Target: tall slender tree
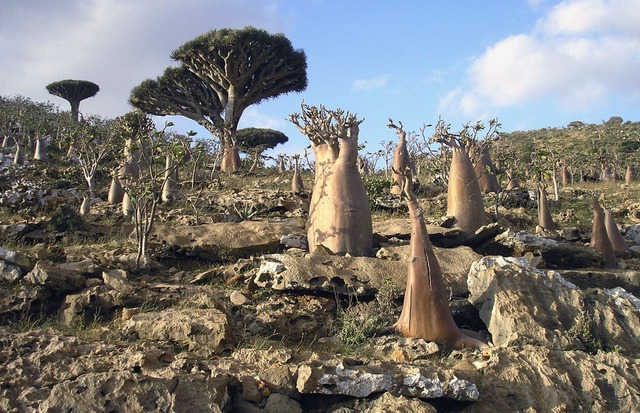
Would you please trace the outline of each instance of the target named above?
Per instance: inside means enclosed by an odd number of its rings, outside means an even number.
[[[66,79],[61,81],[53,82],[46,86],[49,93],[67,100],[71,106],[71,118],[77,122],[79,121],[79,110],[80,102],[90,97],[95,96],[100,89],[98,85],[92,82],[85,80],[78,80]]]

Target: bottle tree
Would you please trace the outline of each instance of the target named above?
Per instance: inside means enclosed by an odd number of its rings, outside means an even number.
[[[287,93],[304,91],[307,87],[306,56],[303,51],[294,49],[290,41],[283,34],[273,34],[248,26],[241,30],[225,29],[210,31],[186,43],[173,52],[172,58],[182,64],[180,68],[168,69],[163,76],[155,81],[148,80],[132,90],[130,102],[136,107],[156,115],[181,115],[189,117],[204,126],[220,140],[223,153],[220,167],[223,172],[235,172],[240,166],[236,137],[237,126],[244,111],[249,106]]]
[[[67,100],[71,106],[71,115],[73,120],[77,122],[79,121],[79,110],[80,102],[90,97],[95,96],[100,89],[98,85],[92,82],[85,80],[79,80],[65,79],[50,84],[46,86],[49,93]]]
[[[301,113],[291,114],[290,121],[298,127],[300,131],[310,139],[315,158],[315,173],[314,186],[310,202],[308,226],[308,245],[312,254],[320,245],[336,254],[349,254],[353,256],[369,256],[372,252],[372,220],[369,202],[362,179],[357,167],[357,160],[359,125],[363,120],[358,120],[356,115],[338,109],[328,110],[322,106],[318,108],[303,103]]]

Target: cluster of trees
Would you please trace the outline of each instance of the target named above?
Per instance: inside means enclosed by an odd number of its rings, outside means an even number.
[[[302,91],[307,87],[306,56],[302,50],[295,50],[286,36],[248,27],[240,30],[213,30],[186,43],[171,54],[179,66],[167,68],[159,78],[145,80],[131,91],[130,102],[137,109],[114,120],[79,115],[80,102],[96,94],[100,87],[88,81],[64,80],[47,85],[49,92],[70,102],[70,117],[50,104],[38,104],[21,97],[0,99],[0,130],[5,140],[3,146],[16,145],[14,159],[18,159],[20,148],[32,145],[35,159],[46,160],[45,142],[67,149],[66,159],[78,168],[87,184],[87,193],[80,212],[87,213],[95,196],[97,171],[105,170],[112,178],[107,202],[122,204],[122,213],[134,222],[137,242],[136,266],[148,268],[151,261],[147,245],[159,204],[176,199],[180,167],[191,166],[191,186],[195,186],[196,172],[205,161],[229,173],[240,169],[239,150],[252,155],[251,172],[259,165],[263,152],[289,139],[279,131],[253,128],[238,130],[239,121],[246,107],[283,94]],[[552,175],[557,198],[557,176],[565,177],[579,162],[575,150],[553,146],[548,130],[519,141],[533,150],[522,151],[513,137],[499,132],[500,124],[494,120],[465,125],[456,133],[441,119],[431,135],[427,131],[432,125],[423,125],[418,132],[406,132],[402,123],[389,120],[389,127],[397,132],[398,142],[387,142],[380,151],[359,156],[359,126],[364,120],[345,110],[302,104],[300,112],[291,115],[289,120],[312,142],[314,178],[307,229],[309,251],[354,256],[371,256],[373,245],[371,208],[361,175],[375,170],[377,160],[384,158],[386,175],[394,182],[392,192],[406,200],[411,222],[411,255],[403,311],[395,327],[401,334],[462,346],[483,346],[481,342],[463,335],[452,320],[441,271],[428,238],[424,217],[412,189],[414,179],[426,171],[447,187],[447,213],[467,237],[490,221],[484,210],[483,193],[502,191],[497,178],[501,172],[508,173],[510,187],[517,187],[517,175],[540,182]],[[579,131],[589,137],[603,167],[617,167],[617,153],[635,153],[640,146],[634,125],[612,118],[599,128],[574,122],[558,136]],[[183,137],[164,128],[157,131],[149,115],[181,115],[193,120],[212,133],[214,140],[193,142],[194,132]],[[544,187],[539,187],[539,217],[542,228],[553,229]],[[614,235],[602,235],[605,227],[604,213],[595,202],[594,233],[613,241]],[[304,193],[296,155],[291,192]],[[627,143],[616,151],[602,145],[602,140],[610,140],[614,136]],[[525,171],[518,165],[534,165]]]

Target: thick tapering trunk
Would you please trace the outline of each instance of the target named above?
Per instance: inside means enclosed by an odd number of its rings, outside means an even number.
[[[616,256],[621,258],[625,258],[629,257],[630,253],[629,248],[617,225],[610,209],[604,209],[605,215],[605,226],[608,237],[613,249]]]
[[[461,229],[467,235],[471,235],[478,229],[489,222],[484,210],[482,195],[477,180],[472,163],[466,151],[457,145],[452,147],[453,152],[449,177],[447,204],[447,215],[455,218],[454,224]]]
[[[16,141],[13,137],[9,135],[5,135],[2,142],[2,147],[5,148],[9,148],[14,146],[15,144],[16,146]]]
[[[395,325],[396,330],[406,337],[414,337],[451,345],[457,348],[464,347],[485,347],[485,344],[462,333],[455,323],[448,304],[448,292],[443,280],[441,269],[431,246],[422,212],[414,195],[409,189],[407,202],[411,223],[411,230],[410,251],[407,280],[403,306],[401,314]]]
[[[404,182],[404,174],[407,167],[409,167],[409,153],[407,148],[406,135],[404,131],[398,132],[399,142],[394,152],[394,155],[392,163],[392,172],[391,174],[393,182],[391,189],[391,193],[395,195],[401,195]]]
[[[121,210],[124,216],[130,216],[134,213],[134,209],[130,196],[125,192],[123,196],[121,208]]]
[[[635,182],[635,171],[632,165],[628,165],[626,170],[625,177],[625,183],[627,184],[631,184],[634,180]]]
[[[18,165],[20,166],[24,165],[24,158],[23,151],[21,145],[17,144],[19,145],[16,145],[16,149],[13,162],[14,165]]]
[[[241,166],[241,162],[238,149],[232,145],[227,146],[223,147],[223,153],[222,158],[220,164],[220,171],[227,173],[233,173],[239,170]]]
[[[357,126],[352,126],[346,139],[341,139],[341,147],[331,147],[327,144],[314,145],[314,152],[316,160],[315,177],[315,182],[310,204],[308,227],[308,238],[309,249],[312,254],[318,246],[322,245],[334,253],[342,255],[347,253],[353,256],[370,256],[372,252],[373,237],[372,232],[372,222],[370,206],[363,182],[356,166],[358,130]]]
[[[113,176],[109,190],[107,201],[110,204],[118,204],[123,201],[124,191],[119,180],[117,176]]]
[[[294,170],[292,180],[292,192],[295,194],[300,194],[304,192],[304,188],[303,181],[301,175],[299,171],[298,159],[296,158],[295,157],[294,164]]]
[[[34,159],[43,162],[47,161],[46,150],[46,144],[44,140],[38,138],[37,140],[36,138],[36,143],[34,153]]]
[[[498,193],[500,189],[495,173],[495,168],[487,150],[483,150],[479,156],[478,160],[474,168],[478,183],[481,193],[489,193],[493,192]]]
[[[284,173],[286,170],[284,159],[284,157],[282,156],[279,157],[278,165],[278,169],[280,173]]]
[[[541,187],[538,192],[538,218],[539,222],[538,225],[543,228],[550,231],[555,230],[555,224],[551,215],[547,198],[546,191]]]
[[[89,214],[91,206],[91,196],[85,196],[79,210],[79,214],[81,215],[85,215]]]
[[[592,197],[592,206],[594,214],[592,233],[591,241],[589,245],[604,256],[603,268],[615,268],[617,264],[615,253],[606,229],[605,216],[604,212],[602,208],[595,197]]]
[[[507,174],[508,181],[506,186],[506,190],[509,191],[514,190],[520,187],[519,181],[516,179],[512,171],[508,171]]]
[[[174,163],[172,155],[166,155],[165,174],[164,178],[164,182],[161,193],[161,198],[162,202],[168,202],[171,200],[175,199],[176,193],[177,195],[178,183],[177,168],[174,168]]]
[[[563,165],[561,173],[562,185],[565,186],[570,185],[572,182],[572,177],[567,167]]]

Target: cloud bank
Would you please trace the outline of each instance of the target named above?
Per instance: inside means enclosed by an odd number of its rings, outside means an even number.
[[[81,103],[81,111],[111,117],[118,116],[131,110],[127,102],[130,90],[145,79],[158,77],[171,64],[170,53],[185,42],[209,30],[227,27],[240,28],[251,24],[273,32],[286,31],[288,23],[274,0],[186,0],[178,3],[171,0],[39,0],[4,0],[0,20],[0,53],[4,67],[0,79],[0,96],[11,96],[17,94],[28,96],[36,101],[51,101],[68,111],[68,103],[48,93],[44,87],[51,82],[64,79],[83,79],[97,83],[101,89],[98,95]]]
[[[573,111],[584,110],[595,107],[611,99],[624,99],[636,104],[640,101],[640,0],[567,0],[557,4],[538,20],[531,32],[510,36],[486,49],[482,55],[472,60],[466,71],[465,81],[461,87],[449,91],[439,102],[439,112],[447,115],[454,114],[470,119],[493,117],[503,108],[522,107],[549,99],[558,110]]]

